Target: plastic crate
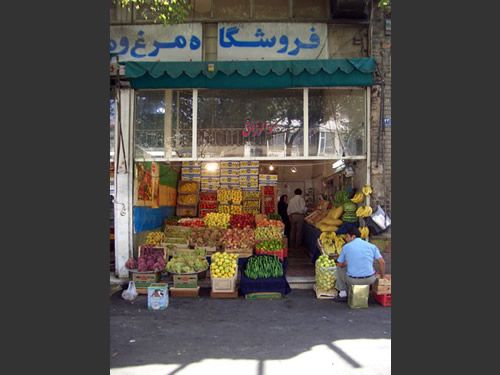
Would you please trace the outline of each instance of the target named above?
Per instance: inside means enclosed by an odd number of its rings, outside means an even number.
[[[385,307],[390,307],[392,303],[392,294],[376,294],[374,293],[372,294],[375,300],[380,304]]]
[[[258,255],[272,255],[277,256],[282,262],[286,256],[285,255],[285,250],[287,253],[287,250],[283,249],[277,251],[273,251],[263,250],[256,249],[255,252]]]

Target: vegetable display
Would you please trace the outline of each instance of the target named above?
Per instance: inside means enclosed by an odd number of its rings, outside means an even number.
[[[273,251],[279,251],[283,249],[283,243],[281,239],[274,239],[272,240],[267,240],[261,241],[256,244],[256,249],[258,250]]]
[[[238,254],[233,254],[217,252],[212,255],[212,261],[210,267],[210,273],[211,277],[218,278],[233,278],[236,274]]]
[[[164,249],[147,246],[143,246],[141,249],[140,255],[138,258],[137,267],[139,272],[145,272],[152,271],[156,272],[163,271],[165,268]]]
[[[274,278],[283,276],[283,267],[281,263],[277,257],[273,256],[262,255],[260,256],[254,256],[249,258],[245,270],[245,276],[251,279],[268,278]]]
[[[197,255],[193,253],[194,254],[183,254],[175,255],[168,263],[166,269],[167,271],[172,273],[179,274],[194,273],[201,272],[208,269],[208,263],[205,257]]]

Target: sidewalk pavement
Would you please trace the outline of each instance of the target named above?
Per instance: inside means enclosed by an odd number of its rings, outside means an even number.
[[[207,374],[256,375],[313,373],[318,374],[349,374],[383,375],[391,373],[391,308],[381,306],[370,300],[369,309],[352,310],[346,304],[327,300],[318,300],[312,290],[293,290],[286,298],[273,300],[213,299],[203,295],[198,298],[170,298],[168,309],[161,311],[147,311],[147,296],[139,296],[133,303],[122,300],[120,291],[110,297],[110,375],[173,375]]]

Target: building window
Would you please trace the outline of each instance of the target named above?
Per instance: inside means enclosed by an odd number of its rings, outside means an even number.
[[[294,157],[303,156],[303,90],[198,90],[198,157],[205,158],[246,157]]]
[[[250,18],[250,0],[213,0],[214,15],[215,19],[226,20],[246,20]]]
[[[309,156],[364,156],[366,147],[366,115],[365,111],[366,91],[362,89],[309,89]]]
[[[148,160],[153,159],[184,158],[192,156],[192,90],[139,90],[136,96],[135,148],[135,159],[140,160],[144,159]]]

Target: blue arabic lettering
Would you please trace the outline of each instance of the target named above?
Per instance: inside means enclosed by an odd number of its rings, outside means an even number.
[[[159,50],[163,48],[174,48],[176,47],[176,43],[174,42],[159,42],[155,40],[153,43],[153,44],[155,48],[152,52],[149,53],[148,56],[154,57],[158,55]]]
[[[279,43],[285,46],[276,52],[278,53],[285,53],[288,47],[288,42],[289,44],[288,37],[286,35],[281,35]]]
[[[181,49],[185,47],[187,43],[187,42],[184,36],[183,36],[180,35],[175,38],[175,43],[177,47]]]
[[[287,54],[296,56],[302,48],[307,49],[313,49],[318,47],[320,43],[320,38],[315,32],[314,34],[315,30],[313,26],[310,30],[313,34],[311,35],[309,40],[313,43],[311,44],[306,44],[302,42],[297,38],[296,38],[294,42],[296,45],[298,47]]]
[[[122,37],[120,41],[120,46],[123,46],[123,48],[119,53],[118,51],[118,55],[125,55],[127,52],[129,48],[129,42],[127,37]]]
[[[200,48],[201,44],[201,42],[199,38],[194,35],[191,36],[190,45],[190,49],[192,50],[196,50]]]
[[[110,39],[110,52],[112,52],[116,49],[117,45],[116,41],[112,39]]]
[[[144,39],[144,33],[141,29],[138,33],[138,38],[134,46],[131,50],[130,55],[137,58],[145,57],[146,56],[145,52],[144,54],[140,54],[136,52],[139,49],[145,49],[146,45]]]
[[[271,40],[267,39],[265,41],[262,37],[265,35],[259,27],[256,32],[255,36],[262,38],[258,41],[239,41],[234,39],[233,35],[238,33],[240,29],[234,26],[227,29],[226,31],[223,26],[219,31],[219,42],[220,46],[224,48],[237,47],[273,47],[276,42],[276,37],[271,38]],[[228,41],[225,40],[226,37]]]

